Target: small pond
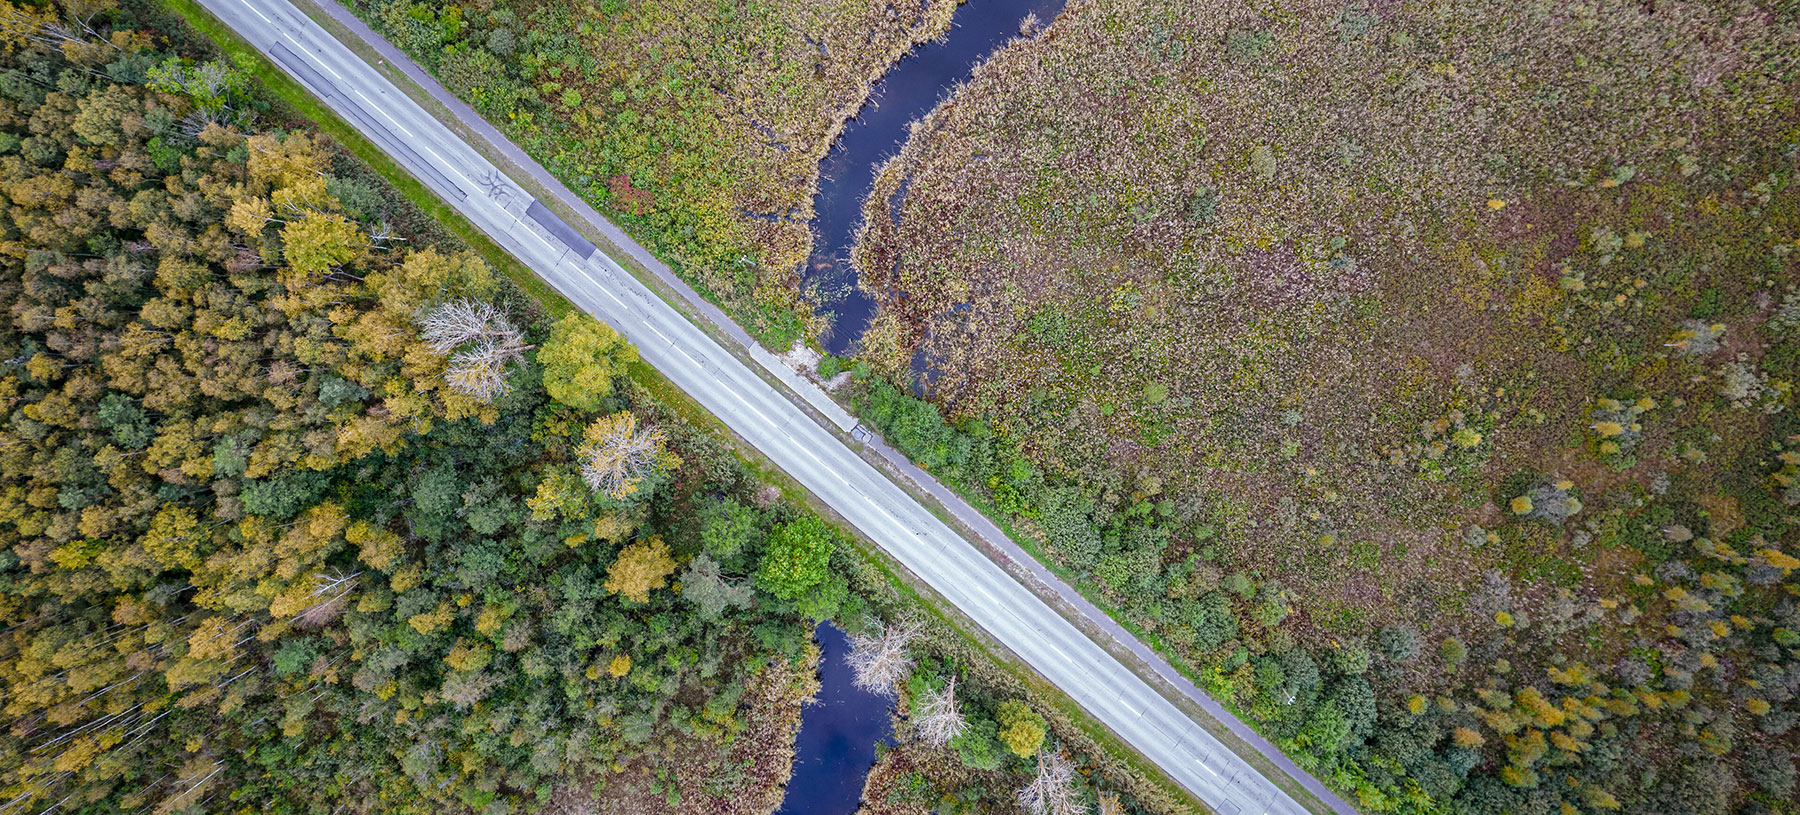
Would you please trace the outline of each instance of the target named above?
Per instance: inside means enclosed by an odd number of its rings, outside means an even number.
[[[876,310],[873,300],[855,286],[856,274],[848,257],[861,221],[861,202],[872,185],[875,169],[902,147],[909,123],[931,111],[955,84],[967,78],[973,67],[1010,38],[1018,36],[1022,20],[1034,13],[1041,25],[1049,23],[1064,5],[1064,0],[970,0],[956,11],[947,38],[919,46],[877,83],[859,116],[850,123],[821,164],[819,189],[815,199],[814,248],[804,274],[807,284],[817,283],[826,300],[820,310],[836,313],[835,329],[823,344],[831,353],[842,356],[852,353]]]
[[[797,740],[793,775],[778,815],[849,815],[858,809],[865,776],[874,762],[877,744],[891,739],[890,700],[855,688],[846,656],[851,648],[845,633],[827,623],[818,627],[814,635],[822,650],[821,685],[816,702],[803,708],[801,728]]]

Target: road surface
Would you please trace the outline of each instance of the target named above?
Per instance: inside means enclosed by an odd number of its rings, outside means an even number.
[[[1306,810],[919,503],[591,243],[287,0],[201,0],[203,5],[344,118],[462,214],[577,305],[617,329],[637,346],[643,358],[973,621],[1207,805],[1223,815],[1303,815]],[[822,411],[848,433],[855,421],[833,405]]]

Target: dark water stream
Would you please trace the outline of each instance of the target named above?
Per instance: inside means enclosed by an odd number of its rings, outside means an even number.
[[[778,815],[849,815],[857,810],[865,776],[874,761],[877,744],[890,739],[890,700],[855,688],[846,658],[850,646],[846,634],[827,623],[814,632],[823,652],[820,689],[816,703],[803,708],[801,729],[798,734],[793,776]]]
[[[871,187],[876,167],[897,152],[905,140],[907,124],[929,112],[955,84],[967,78],[972,68],[1005,41],[1019,34],[1021,20],[1034,13],[1041,25],[1046,24],[1061,10],[1065,0],[969,0],[954,13],[952,28],[945,39],[917,47],[878,83],[858,118],[853,120],[821,164],[820,187],[815,199],[814,249],[804,276],[808,284],[815,283],[827,299],[820,309],[836,314],[835,328],[824,344],[827,350],[840,356],[852,353],[873,316],[875,302],[854,285],[857,274],[848,257],[861,221],[861,203]]]
[[[871,186],[876,168],[899,150],[905,139],[907,124],[929,112],[977,64],[1001,44],[1020,33],[1020,22],[1033,13],[1045,25],[1061,10],[1065,0],[969,0],[955,12],[953,26],[946,39],[917,47],[878,83],[859,117],[850,124],[821,164],[820,188],[815,199],[815,246],[805,277],[829,296],[821,308],[836,314],[836,328],[824,345],[837,356],[851,354],[873,315],[875,303],[855,286],[856,273],[848,257],[861,221],[861,202]],[[890,700],[856,689],[845,657],[850,647],[844,632],[824,624],[814,634],[823,651],[819,700],[803,710],[793,774],[778,815],[850,815],[858,808],[865,775],[874,762],[877,744],[890,739]]]

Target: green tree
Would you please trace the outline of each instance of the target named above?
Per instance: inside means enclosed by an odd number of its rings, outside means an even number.
[[[1419,630],[1409,625],[1399,624],[1382,628],[1377,636],[1377,643],[1382,653],[1387,659],[1397,662],[1408,662],[1417,656],[1421,646]]]
[[[680,579],[682,598],[696,606],[703,617],[710,620],[720,619],[726,610],[733,608],[748,609],[753,602],[753,592],[750,586],[737,584],[725,578],[721,572],[719,563],[705,552],[694,558],[682,573]]]
[[[706,551],[723,561],[731,561],[751,543],[759,531],[761,523],[761,513],[755,508],[729,498],[704,501],[700,509],[701,541]]]
[[[968,725],[961,735],[950,741],[963,765],[979,770],[988,771],[999,769],[1006,749],[998,740],[998,726],[994,719],[981,713],[971,712],[968,717]]]
[[[803,615],[821,621],[832,616],[849,594],[846,579],[829,569],[831,556],[837,545],[836,535],[816,516],[809,515],[777,526],[768,539],[755,579],[757,587],[779,599],[789,602]]]
[[[835,544],[835,535],[822,521],[811,515],[794,521],[778,525],[767,540],[756,579],[759,588],[780,599],[794,601],[818,587],[827,578],[830,556]]]

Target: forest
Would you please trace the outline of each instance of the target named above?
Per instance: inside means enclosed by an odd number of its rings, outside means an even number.
[[[1793,813],[1800,670],[1800,435],[1794,393],[1800,362],[1800,14],[1794,3],[1221,3],[1198,16],[1189,2],[1075,1],[1040,35],[1003,48],[921,123],[867,196],[855,261],[881,311],[855,360],[824,359],[822,377],[853,370],[846,392],[868,425],[992,514],[1105,608],[1363,811],[1418,813]]]
[[[6,728],[0,735],[0,796],[16,811],[270,811],[499,812],[540,810],[576,795],[643,794],[630,780],[647,777],[664,801],[712,811],[768,812],[780,800],[800,704],[814,689],[811,626],[853,601],[828,564],[844,555],[832,529],[762,486],[732,454],[626,377],[636,354],[612,329],[579,314],[553,319],[465,250],[438,244],[437,231],[353,159],[274,109],[246,76],[156,6],[90,4],[53,9],[6,5],[0,97],[0,242],[6,420],[0,451],[0,668]]]

